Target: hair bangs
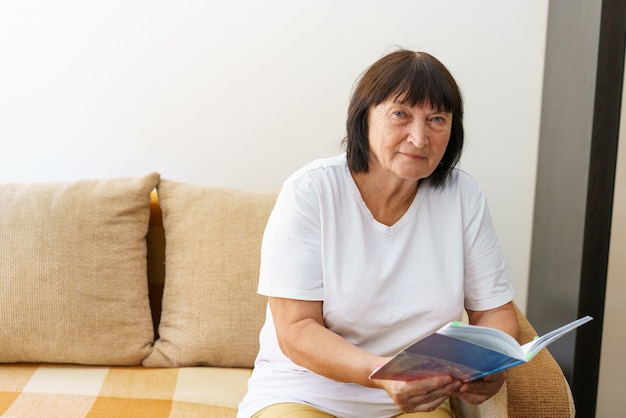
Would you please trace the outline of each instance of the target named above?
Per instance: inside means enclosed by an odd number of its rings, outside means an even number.
[[[446,75],[437,68],[433,68],[433,64],[416,59],[411,62],[411,66],[404,71],[401,78],[396,86],[396,90],[385,99],[393,97],[394,100],[412,106],[421,106],[428,105],[440,112],[442,111],[455,113],[458,109],[458,104],[456,107],[454,98],[456,95],[454,91],[450,91],[450,80]]]

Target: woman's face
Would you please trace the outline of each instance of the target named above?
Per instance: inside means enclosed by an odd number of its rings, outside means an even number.
[[[439,111],[428,104],[411,106],[402,102],[402,96],[398,99],[390,99],[370,108],[368,117],[369,129],[368,134],[370,158],[370,169],[381,169],[385,172],[407,180],[418,180],[430,176],[442,159],[448,144],[451,132],[453,113]]]

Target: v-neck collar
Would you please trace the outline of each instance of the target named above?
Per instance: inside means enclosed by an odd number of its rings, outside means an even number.
[[[427,186],[422,182],[419,186],[416,195],[408,208],[398,221],[391,225],[386,225],[376,220],[374,216],[366,204],[346,163],[345,167],[346,173],[346,178],[353,196],[361,210],[376,230],[387,235],[392,235],[404,228],[414,217],[426,193]]]

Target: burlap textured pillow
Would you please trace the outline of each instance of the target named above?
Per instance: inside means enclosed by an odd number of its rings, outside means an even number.
[[[145,237],[148,229],[150,194],[159,181],[159,174],[151,174],[144,177],[46,183],[0,184],[0,362],[42,362],[114,365],[137,365],[149,354],[154,337],[148,298]]]
[[[247,191],[213,188],[162,180],[158,188],[159,200],[163,213],[166,247],[166,274],[159,335],[151,353],[142,364],[148,367],[176,367],[200,365],[227,367],[252,367],[258,348],[258,334],[264,320],[266,299],[256,293],[258,278],[260,250],[264,228],[277,196],[276,192]]]

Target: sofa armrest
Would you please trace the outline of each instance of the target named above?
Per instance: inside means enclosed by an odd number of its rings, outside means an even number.
[[[528,363],[510,369],[507,376],[508,412],[510,417],[573,417],[576,413],[570,388],[560,367],[547,349],[543,349]],[[537,333],[523,314],[516,306],[519,329],[519,342],[525,343],[533,339]]]

